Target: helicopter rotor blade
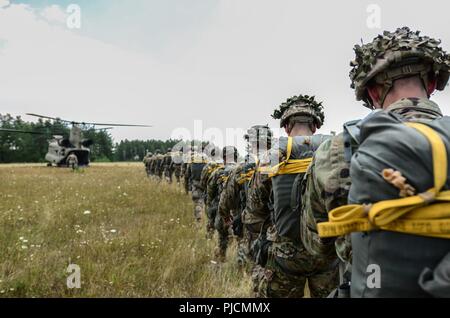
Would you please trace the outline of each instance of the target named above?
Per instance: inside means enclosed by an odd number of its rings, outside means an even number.
[[[42,115],[31,113],[26,113],[26,115],[36,117],[45,119],[56,120],[69,123],[74,123],[71,121],[65,120],[60,118],[56,118]]]
[[[64,119],[51,117],[32,113],[27,113],[26,115],[53,120],[58,120],[60,121],[78,125],[83,125],[102,126],[123,127],[145,127],[149,128],[154,126],[146,125],[139,125],[129,124],[103,123],[99,123],[79,122],[66,120]]]
[[[146,125],[141,125],[127,124],[123,124],[99,123],[90,123],[82,122],[81,125],[87,125],[100,126],[104,126],[121,127],[145,127],[149,128],[154,126]]]
[[[100,131],[111,130],[115,128],[113,127],[107,127],[103,128],[91,128],[87,130],[89,131]]]
[[[46,134],[42,132],[30,131],[18,130],[12,129],[8,129],[0,128],[0,132],[4,132],[17,133],[32,134],[39,135],[43,135]]]

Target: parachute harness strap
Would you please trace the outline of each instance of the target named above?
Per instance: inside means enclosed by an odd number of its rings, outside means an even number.
[[[210,175],[215,172],[215,171],[224,167],[224,165],[218,164],[219,165],[211,166],[209,167],[207,172],[208,174],[209,175]]]
[[[209,163],[207,162],[209,161],[205,158],[201,156],[196,156],[198,155],[194,156],[193,156],[191,160],[192,163],[201,164]]]
[[[257,168],[249,169],[247,173],[241,173],[237,181],[238,184],[241,185],[245,184],[245,183],[250,181],[253,177]],[[257,155],[253,155],[253,158],[255,163],[255,167],[258,167],[260,162],[260,160],[258,156]]]
[[[445,145],[438,133],[426,125],[418,123],[406,123],[406,125],[418,131],[426,137],[431,146],[433,162],[434,182],[434,187],[423,193],[405,198],[381,201],[371,205],[348,205],[337,208],[330,212],[328,222],[318,224],[319,237],[333,237],[345,235],[354,232],[366,232],[378,229],[422,236],[450,239],[450,191],[441,191],[445,184],[447,179],[448,160]]]
[[[259,168],[260,172],[268,174],[270,178],[280,175],[305,173],[309,167],[312,161],[312,158],[300,159],[290,159],[292,151],[293,142],[293,138],[289,136],[287,147],[287,154],[286,159],[277,165],[273,167],[263,167]]]
[[[252,178],[255,172],[254,168],[246,173],[244,173],[240,174],[240,176],[237,182],[238,182],[239,185],[241,185],[245,183],[250,181]]]

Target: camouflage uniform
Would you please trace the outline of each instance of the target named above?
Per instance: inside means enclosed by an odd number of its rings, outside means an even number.
[[[258,172],[259,156],[265,153],[270,147],[272,133],[269,127],[257,125],[249,129],[248,134],[244,137],[247,141],[247,149],[249,153],[246,157],[246,163],[234,171],[234,177],[230,176],[230,183],[223,198],[232,203],[226,203],[230,207],[240,205],[240,221],[242,224],[242,237],[239,241],[238,250],[238,262],[246,262],[246,268],[252,276],[254,290],[255,294],[260,277],[264,274],[263,268],[260,264],[264,263],[264,253],[267,249],[266,233],[267,229],[271,223],[270,215],[271,207],[269,201],[271,185],[265,174]],[[229,219],[228,214],[224,208],[221,213],[224,219]],[[261,247],[254,244],[261,239],[265,246]],[[238,197],[232,198],[239,189],[240,202],[236,201]],[[242,185],[238,186],[242,181]]]
[[[256,296],[260,296],[260,285],[265,276],[264,266],[266,266],[268,249],[273,240],[267,238],[267,232],[273,233],[273,222],[271,217],[271,213],[273,208],[272,203],[270,199],[271,195],[272,185],[268,175],[259,171],[260,165],[256,164],[255,171],[249,183],[245,210],[242,215],[242,221],[244,225],[244,231],[243,246],[245,252],[250,263],[253,286],[253,291]],[[261,243],[258,247],[257,243]]]
[[[207,188],[208,221],[210,222],[214,221],[214,228],[218,233],[218,250],[215,252],[219,259],[224,260],[226,255],[226,251],[228,246],[229,236],[229,225],[225,223],[225,220],[219,215],[218,211],[220,196],[227,183],[229,175],[234,168],[236,164],[227,164],[227,165],[218,167],[210,176]]]
[[[150,157],[147,162],[148,172],[149,176],[154,177],[155,175],[155,165],[154,163],[156,158],[156,154]]]
[[[274,225],[272,232],[273,242],[269,247],[268,258],[263,275],[258,282],[258,297],[280,297],[299,298],[304,296],[305,287],[307,282],[312,297],[326,297],[335,286],[337,282],[337,263],[316,264],[310,257],[303,245],[300,238],[300,213],[301,197],[296,196],[294,202],[292,194],[297,189],[305,172],[298,172],[282,173],[269,176],[273,195],[272,201],[273,207],[272,218]],[[313,97],[300,95],[290,99],[280,107],[280,111],[275,111],[273,118],[281,119],[280,127],[293,127],[294,123],[305,124],[320,128],[324,119],[321,103],[317,103]],[[287,156],[288,138],[282,138],[278,139],[278,146],[270,151],[270,162],[262,161],[262,166],[272,167],[289,159],[299,160],[311,158],[314,152],[318,147],[329,136],[316,135],[314,136],[292,136],[292,149]]]
[[[160,150],[156,150],[156,152],[154,156],[153,155],[149,163],[150,169],[149,167],[150,173],[152,176],[157,177],[160,179],[162,175],[162,171],[161,166],[162,168],[162,162],[164,157],[160,152]]]
[[[201,173],[204,167],[207,163],[207,157],[202,154],[194,153],[190,159],[190,161],[187,165],[185,176],[186,184],[188,184],[190,188],[192,195],[192,199],[194,203],[194,216],[197,222],[201,222],[202,215],[204,208],[203,191],[200,183],[201,179]]]
[[[238,156],[237,149],[234,147],[225,147],[223,150],[223,155],[224,165],[217,168],[212,173],[208,181],[207,190],[207,198],[208,216],[209,220],[214,219],[214,227],[218,233],[218,247],[215,253],[219,261],[224,261],[226,256],[226,251],[228,246],[229,236],[229,231],[230,227],[225,222],[218,212],[218,208],[221,194],[226,186],[230,173],[234,170]],[[229,158],[232,154],[233,159]]]
[[[207,225],[206,232],[207,230],[207,237],[212,237],[215,229],[215,213],[212,209],[207,203],[207,188],[209,183],[211,179],[212,174],[218,169],[224,166],[214,161],[212,161],[205,165],[202,171],[200,182],[200,187],[202,191],[203,195],[202,196],[206,205]]]
[[[171,161],[169,169],[172,171],[175,176],[177,183],[180,183],[182,174],[182,163],[183,165],[182,157],[182,153],[180,152],[176,153],[174,153]]]
[[[339,257],[349,268],[352,266],[358,268],[355,257],[357,253],[362,254],[364,259],[370,259],[374,264],[378,264],[377,256],[372,254],[372,250],[352,250],[352,240],[357,237],[372,237],[372,242],[376,245],[376,235],[383,235],[383,231],[375,231],[373,238],[371,232],[362,234],[358,233],[334,238],[321,238],[318,233],[317,224],[328,221],[329,212],[338,207],[347,205],[352,183],[350,172],[355,154],[358,148],[353,127],[358,128],[359,123],[349,123],[344,126],[344,132],[323,143],[318,150],[304,180],[302,191],[303,201],[301,226],[303,243],[313,258],[320,263],[335,261]],[[356,89],[357,100],[365,100],[367,107],[373,108],[372,102],[367,93],[366,88],[370,79],[376,78],[376,82],[380,84],[387,81],[379,98],[382,104],[392,86],[393,82],[397,79],[414,75],[420,76],[425,84],[429,73],[414,71],[421,68],[421,61],[428,60],[435,69],[438,89],[442,90],[447,82],[450,68],[450,58],[438,46],[439,42],[426,37],[420,37],[418,32],[410,32],[408,28],[402,28],[393,33],[386,32],[367,45],[355,47],[357,58],[351,65],[355,68],[351,71],[352,87]],[[388,106],[384,111],[404,121],[429,122],[442,116],[439,108],[436,104],[425,98],[404,98]],[[391,253],[391,261],[399,255],[404,255],[409,261],[408,270],[399,268],[397,276],[408,277],[413,265],[414,246],[406,246],[401,250],[394,251],[394,239],[401,240],[401,236],[389,233],[392,243],[385,247],[385,252]],[[393,295],[383,294],[383,288],[369,290],[366,297],[398,297],[408,295],[416,298],[418,293],[408,292],[415,287],[407,289],[404,295]],[[351,290],[366,283],[366,281],[359,281],[352,276]],[[341,276],[341,283],[345,283],[339,290],[349,294],[349,285]],[[394,72],[395,62],[404,61],[403,65]],[[406,283],[417,286],[418,276]],[[410,65],[405,65],[412,55],[417,58],[409,61]],[[389,59],[388,55],[397,55],[396,59]],[[393,74],[397,74],[389,83],[388,79]],[[431,249],[421,256],[430,255]],[[385,70],[392,70],[387,76]],[[395,269],[395,263],[388,266]],[[413,236],[408,240],[413,243]],[[364,249],[364,245],[356,245]],[[379,73],[384,76],[378,78]],[[363,295],[358,292],[360,298]]]
[[[160,180],[162,180],[163,172],[163,168],[164,155],[160,154],[157,154],[153,162],[153,167],[155,174],[159,179]]]
[[[145,168],[147,176],[150,176],[151,174],[150,169],[150,165],[152,157],[152,154],[150,153],[146,153],[148,154],[144,157],[143,161]]]
[[[275,216],[276,211],[274,208],[273,215],[274,227],[272,237],[273,242],[269,248],[267,265],[265,267],[264,276],[260,278],[258,289],[258,297],[266,297],[299,298],[304,297],[305,286],[307,282],[311,298],[319,297],[322,298],[327,296],[337,284],[337,262],[331,262],[318,263],[316,260],[311,258],[301,241],[301,237],[300,226],[293,226],[294,229],[287,230],[284,226],[288,225],[287,215],[281,215]],[[301,155],[309,157],[314,149],[308,145],[311,149],[306,151]],[[315,137],[318,143],[326,138],[325,136],[316,135]],[[290,205],[295,212],[295,206],[301,204],[301,196],[299,202],[294,202],[295,205]],[[273,205],[277,205],[277,196],[275,195]],[[303,138],[307,141],[309,138],[298,136],[297,140]],[[302,174],[297,174],[298,180],[302,179]],[[298,189],[294,180],[293,190]],[[285,153],[282,152],[279,154],[284,157]],[[300,214],[297,220],[300,224]],[[273,192],[277,191],[272,186]]]
[[[324,142],[315,153],[313,161],[307,172],[303,181],[302,190],[302,196],[301,235],[303,243],[312,257],[317,258],[318,262],[327,263],[331,263],[337,260],[337,255],[345,262],[351,261],[351,245],[348,237],[343,237],[339,238],[335,248],[335,239],[320,239],[316,231],[316,224],[328,220],[328,212],[337,207],[347,204],[347,198],[351,183],[350,172],[350,164],[344,158],[344,141],[343,134],[339,134]]]
[[[246,251],[245,244],[243,237],[243,233],[242,214],[245,208],[248,186],[248,180],[251,176],[248,175],[254,172],[255,163],[244,163],[236,166],[233,171],[231,171],[224,189],[221,193],[218,208],[218,213],[226,224],[232,224],[233,233],[237,238],[238,242],[237,253],[237,261],[238,265],[243,266],[248,263],[247,258],[248,251]]]
[[[162,164],[163,175],[166,180],[170,183],[172,183],[173,179],[172,158],[172,154],[173,153],[169,152],[164,155],[164,156]]]
[[[188,173],[188,170],[189,164],[191,161],[191,156],[193,156],[189,153],[183,155],[183,161],[181,165],[181,176],[184,190],[187,195],[191,189],[190,180]]]

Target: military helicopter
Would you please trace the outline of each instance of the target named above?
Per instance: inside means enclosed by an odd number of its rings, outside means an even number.
[[[55,131],[51,132],[52,136],[52,140],[49,140],[49,148],[48,153],[51,153],[54,148],[54,144],[59,142],[60,140],[61,146],[66,143],[63,139],[64,132],[53,132]],[[48,135],[48,130],[47,132],[41,131],[32,131],[24,130],[12,129],[0,128],[0,134],[1,132],[8,133],[21,134],[42,135]],[[48,162],[48,166],[52,166],[52,161],[51,162],[49,157],[48,159],[48,155],[47,153],[46,159]],[[63,166],[63,161],[57,162],[53,161],[56,165]],[[50,149],[53,148],[52,150]],[[83,164],[83,159],[82,162]]]
[[[53,139],[49,140],[48,151],[45,157],[48,166],[54,166],[63,167],[67,166],[67,157],[72,153],[77,156],[79,166],[88,166],[90,162],[90,148],[93,144],[92,139],[83,139],[82,130],[88,128],[96,130],[106,130],[113,129],[113,127],[153,127],[146,125],[120,124],[93,123],[73,121],[30,113],[27,113],[26,115],[45,119],[57,121],[71,125],[70,133],[68,138],[66,138],[62,135],[53,135]],[[45,134],[43,132],[33,131],[25,131],[9,129],[0,129],[0,131],[16,133]],[[111,126],[106,128],[95,129],[95,126]]]

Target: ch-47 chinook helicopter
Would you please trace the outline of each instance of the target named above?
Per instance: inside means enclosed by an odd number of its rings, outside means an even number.
[[[106,128],[96,129],[99,130],[104,130],[111,129],[114,127],[153,127],[148,125],[120,124],[93,123],[72,121],[35,114],[27,113],[27,115],[44,119],[59,121],[71,125],[70,133],[68,138],[61,135],[54,135],[53,139],[49,140],[48,151],[44,159],[48,162],[48,166],[54,166],[62,167],[67,166],[67,158],[72,153],[76,155],[80,166],[88,166],[90,162],[90,147],[93,143],[93,141],[89,139],[83,139],[82,130],[88,128],[95,129],[95,126],[110,126]],[[39,132],[30,132],[33,133],[39,134]],[[22,131],[15,131],[20,133]]]

